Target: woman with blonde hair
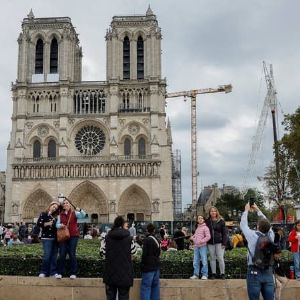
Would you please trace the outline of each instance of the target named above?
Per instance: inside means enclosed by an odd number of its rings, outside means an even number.
[[[60,204],[56,201],[52,201],[46,210],[40,214],[37,222],[37,226],[41,229],[41,239],[43,247],[43,256],[41,269],[39,277],[57,276],[57,269],[56,271],[57,263],[57,257],[58,247],[56,239],[56,223],[57,219],[56,218],[59,212],[59,208]]]
[[[66,241],[60,243],[59,248],[59,271],[56,277],[58,279],[62,278],[65,272],[66,255],[69,254],[70,262],[70,279],[76,279],[77,271],[77,262],[76,253],[77,245],[80,234],[79,227],[78,229],[77,219],[81,219],[85,218],[86,214],[83,210],[77,207],[75,210],[73,205],[65,196],[62,205],[62,210],[58,217],[57,223],[56,225],[57,229],[62,228],[68,226],[70,234],[70,238]]]
[[[225,222],[216,207],[212,206],[209,210],[209,217],[206,221],[206,224],[209,229],[211,237],[208,243],[208,248],[210,256],[210,265],[212,273],[211,279],[216,279],[216,260],[218,260],[220,272],[220,278],[225,280],[225,265],[224,258],[225,248],[228,236],[227,227],[226,229]]]

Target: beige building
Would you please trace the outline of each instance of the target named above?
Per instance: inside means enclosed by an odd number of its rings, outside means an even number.
[[[149,7],[145,15],[117,16],[113,18],[106,35],[106,81],[82,81],[82,52],[77,33],[69,17],[49,18],[35,18],[32,12],[23,20],[21,32],[18,39],[19,50],[17,80],[12,86],[13,115],[11,136],[7,154],[5,221],[12,222],[21,220],[32,221],[59,193],[63,193],[76,205],[86,210],[93,222],[111,222],[118,215],[137,220],[173,220],[173,210],[171,168],[171,132],[166,123],[165,103],[166,81],[161,78],[161,32],[156,17]]]

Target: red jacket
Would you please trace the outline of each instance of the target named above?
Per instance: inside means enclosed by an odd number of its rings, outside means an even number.
[[[70,209],[67,215],[64,211],[60,213],[60,220],[61,224],[67,225],[69,219],[70,213],[71,215],[70,220],[68,228],[69,228],[70,234],[71,237],[80,236],[80,232],[78,227],[77,224],[77,218],[74,211]]]
[[[290,233],[288,237],[288,240],[291,244],[291,252],[299,252],[299,246],[297,237],[297,233],[296,229],[293,229]]]

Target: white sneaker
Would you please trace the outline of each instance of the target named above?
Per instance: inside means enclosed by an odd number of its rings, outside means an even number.
[[[62,279],[62,275],[60,274],[56,274],[53,276],[57,279]]]
[[[72,275],[71,274],[70,279],[76,279],[78,277],[76,275]]]
[[[43,278],[47,277],[46,276],[44,273],[40,273],[38,277]]]
[[[199,279],[199,277],[195,275],[194,275],[189,278],[191,279]]]
[[[203,276],[202,275],[201,280],[207,280],[209,278],[207,276]]]

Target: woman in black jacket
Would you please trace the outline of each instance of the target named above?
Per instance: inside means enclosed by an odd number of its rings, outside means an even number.
[[[58,210],[60,205],[57,201],[52,201],[46,211],[42,212],[39,217],[37,222],[37,226],[41,228],[42,233],[41,234],[41,239],[43,247],[43,256],[42,265],[39,277],[53,276],[53,277],[57,276],[57,257],[58,247],[56,239],[56,232],[57,234],[56,225],[56,218],[58,214]]]
[[[225,225],[225,222],[221,216],[217,208],[212,206],[209,210],[209,218],[205,221],[210,231],[211,238],[208,242],[208,248],[210,256],[210,265],[212,273],[211,279],[216,279],[216,258],[219,264],[220,274],[221,279],[225,279],[225,267],[224,256],[228,233],[227,234],[227,229]]]
[[[131,255],[136,252],[135,244],[132,237],[130,235],[129,231],[123,228],[125,221],[122,216],[118,216],[115,220],[112,228],[105,237],[105,243],[101,249],[101,250],[105,256],[105,265],[103,277],[103,281],[106,285],[106,295],[108,300],[115,300],[118,291],[118,299],[123,300],[129,299],[129,290],[133,283],[133,268]]]

